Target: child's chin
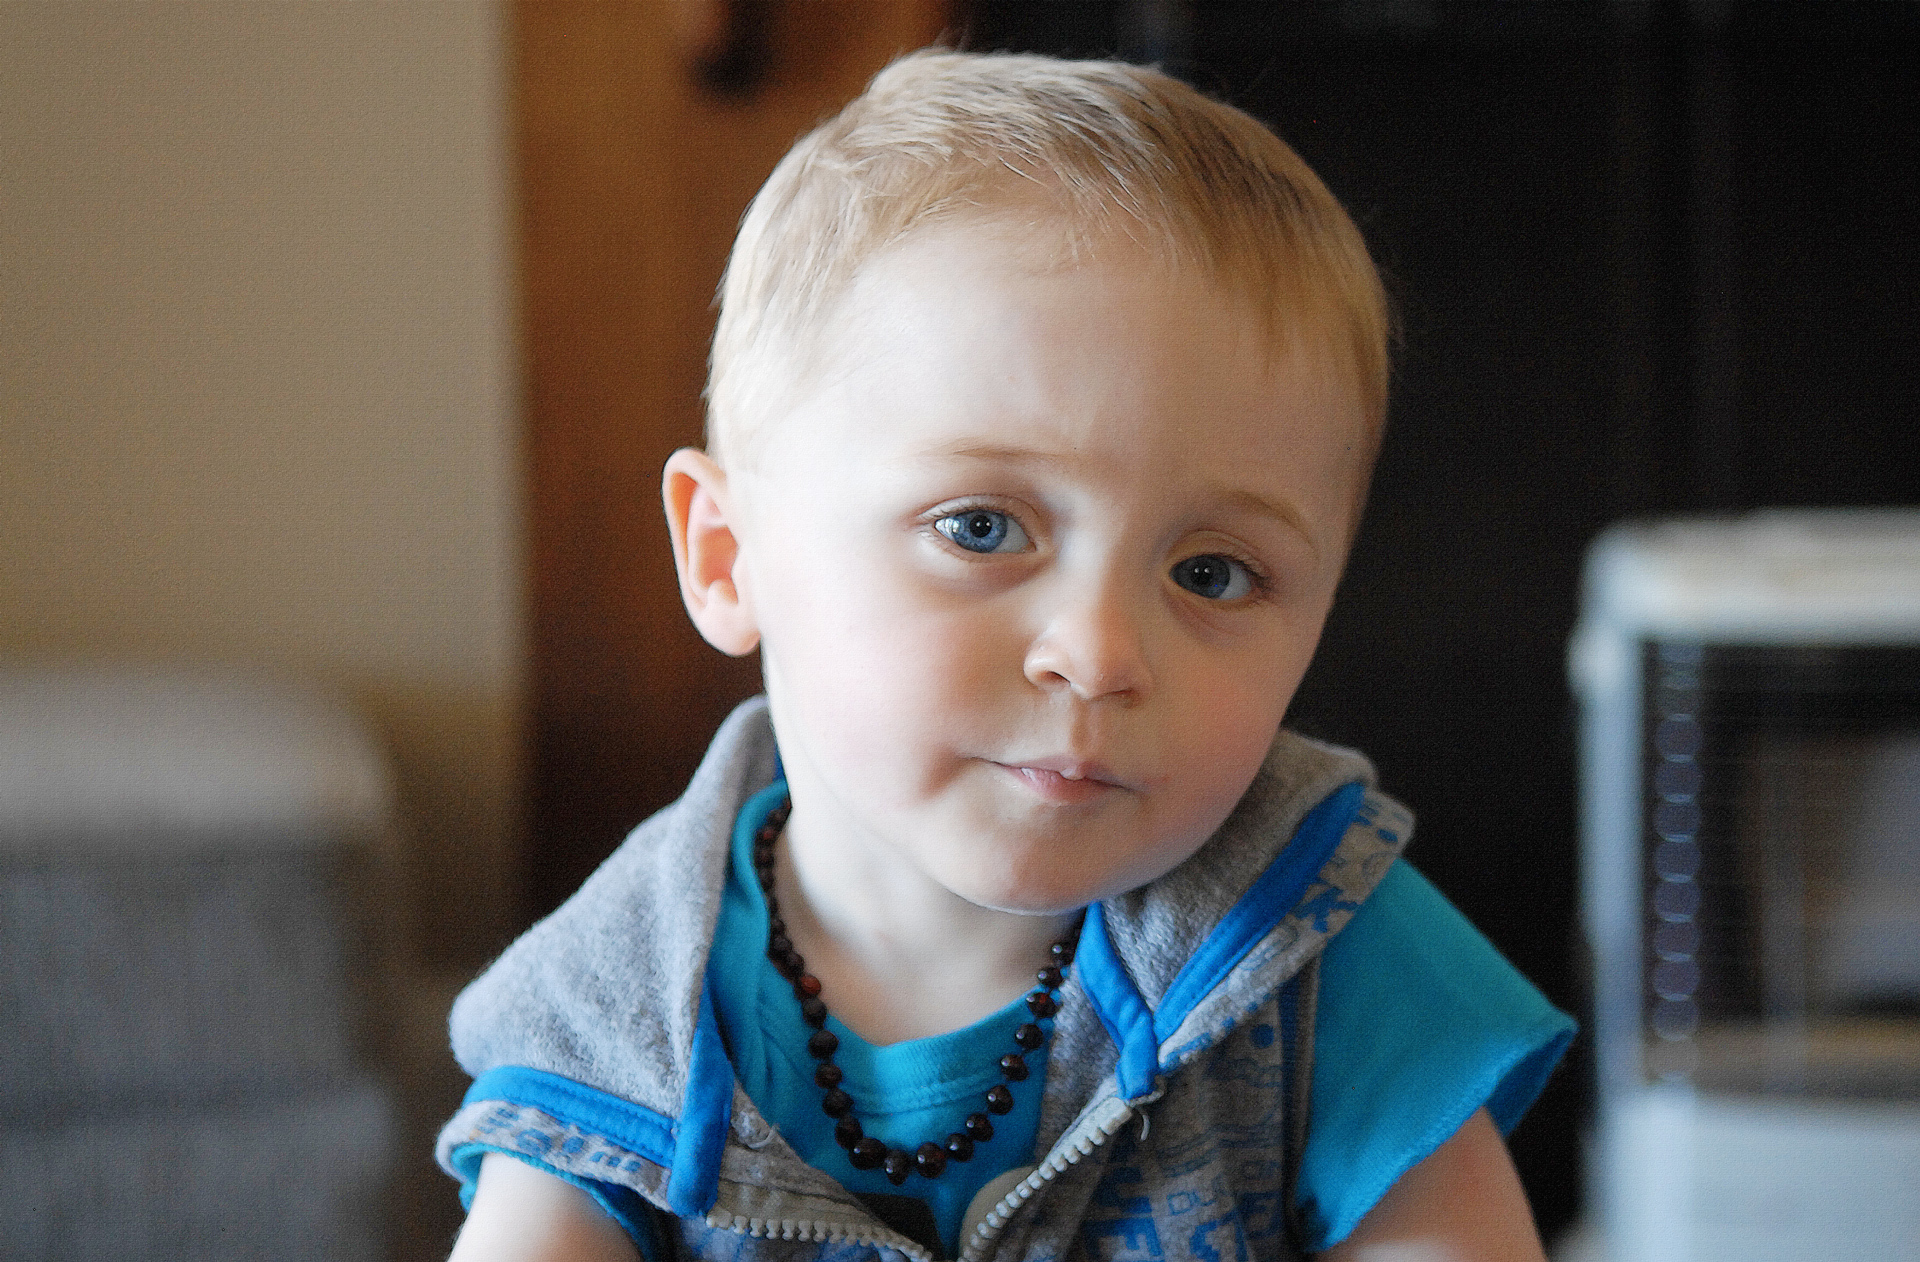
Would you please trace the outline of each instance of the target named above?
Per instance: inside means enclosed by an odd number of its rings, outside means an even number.
[[[1031,874],[975,883],[974,888],[957,892],[978,906],[1011,914],[1029,916],[1051,916],[1077,912],[1091,903],[1121,891],[1109,891],[1089,881],[1087,872],[1077,872],[1038,876]]]

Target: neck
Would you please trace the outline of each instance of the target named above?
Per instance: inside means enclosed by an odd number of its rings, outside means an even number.
[[[869,1042],[879,1045],[942,1034],[978,1021],[1033,989],[1036,971],[1048,962],[1050,945],[1068,931],[1079,914],[1027,915],[981,907],[958,897],[920,872],[888,868],[843,839],[810,831],[797,808],[776,851],[775,888],[790,938],[824,988],[821,996],[834,1016]]]

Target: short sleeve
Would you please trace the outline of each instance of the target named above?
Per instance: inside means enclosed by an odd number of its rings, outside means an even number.
[[[1484,1105],[1503,1134],[1510,1132],[1541,1090],[1574,1035],[1573,1019],[1556,1009],[1417,871],[1401,859],[1324,952],[1317,1009],[1309,1134],[1296,1190],[1312,1252],[1342,1241],[1395,1181],[1452,1135]]]

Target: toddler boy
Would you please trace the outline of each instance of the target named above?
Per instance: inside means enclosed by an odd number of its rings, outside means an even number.
[[[1435,1257],[1539,1258],[1539,1244],[1502,1141],[1563,1050],[1571,1028],[1398,857],[1411,823],[1359,757],[1282,732],[1280,722],[1316,646],[1359,516],[1387,405],[1386,303],[1358,232],[1316,176],[1258,122],[1155,72],[1117,64],[928,52],[901,60],[784,159],[745,217],[724,284],[710,386],[710,449],[673,455],[663,486],[684,601],[701,634],[725,653],[761,652],[767,693],[728,720],[682,800],[643,825],[571,901],[514,945],[455,1006],[454,1049],[477,1081],[438,1149],[472,1201],[455,1257],[794,1258],[847,1253],[978,1259],[1348,1257],[1427,1246]]]

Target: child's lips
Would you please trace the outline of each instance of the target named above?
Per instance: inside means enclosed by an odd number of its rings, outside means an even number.
[[[1045,759],[1033,761],[1011,762],[1000,764],[1020,779],[1034,792],[1047,801],[1065,804],[1080,803],[1127,787],[1113,772],[1098,764],[1076,759]]]

